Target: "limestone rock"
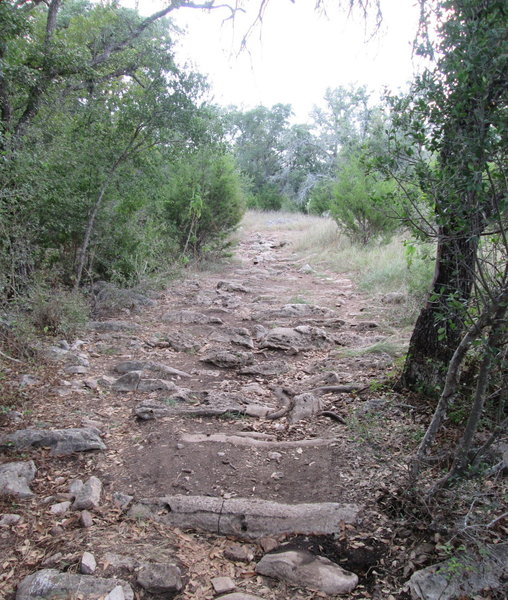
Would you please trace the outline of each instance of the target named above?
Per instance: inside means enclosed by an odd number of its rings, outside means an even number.
[[[114,553],[108,552],[104,554],[104,561],[109,565],[115,569],[124,569],[128,571],[134,571],[139,565],[139,561],[133,557],[126,555],[121,555]]]
[[[134,595],[132,589],[128,583],[121,580],[100,578],[88,575],[80,575],[68,573],[62,573],[54,569],[43,569],[23,579],[17,588],[16,600],[53,600],[57,598],[74,598],[80,595],[87,600],[101,600],[118,586],[123,590],[124,600],[134,600]]]
[[[81,527],[86,528],[90,528],[93,524],[93,518],[90,512],[86,510],[82,510],[80,514],[80,523]]]
[[[336,316],[336,314],[333,310],[323,307],[303,303],[301,304],[287,304],[279,309],[269,311],[267,316],[271,318],[291,318],[298,317],[302,318],[315,317],[321,317],[332,318]]]
[[[73,481],[72,482],[69,487],[69,492],[75,497],[76,497],[83,487],[84,483],[81,479],[77,479]]]
[[[19,381],[19,385],[23,387],[28,386],[36,385],[41,381],[37,377],[30,374],[22,374],[20,377]]]
[[[143,379],[139,381],[137,387],[137,391],[140,392],[165,391],[171,392],[176,390],[176,386],[173,382],[169,382],[162,379]]]
[[[104,600],[126,600],[126,599],[123,588],[122,587],[118,585],[112,591],[108,593]]]
[[[315,269],[310,265],[308,263],[299,268],[299,272],[305,274],[312,274],[316,273]]]
[[[159,594],[176,594],[183,589],[183,584],[180,569],[174,564],[147,563],[142,565],[137,577],[138,584],[150,593]]]
[[[198,312],[186,310],[178,310],[174,311],[171,311],[165,314],[162,318],[163,322],[182,324],[222,324],[223,322],[220,318],[207,315]]]
[[[101,387],[107,388],[112,387],[115,382],[116,381],[114,377],[103,375],[97,379],[97,384]]]
[[[359,582],[356,574],[347,571],[335,563],[323,557],[314,555],[307,551],[301,550],[291,550],[289,551],[265,555],[256,566],[256,573],[282,580],[290,584],[325,593],[331,595],[345,594],[351,592]]]
[[[251,354],[239,351],[219,350],[209,352],[209,353],[201,359],[202,362],[209,363],[222,368],[240,368],[253,362]]]
[[[97,564],[95,558],[91,553],[86,551],[83,554],[80,561],[80,572],[85,575],[90,575],[94,573],[97,567]]]
[[[145,368],[146,362],[140,361],[128,360],[130,361],[123,361],[117,364],[113,367],[113,371],[118,374],[123,375],[132,371],[141,371]]]
[[[254,553],[251,547],[241,544],[233,543],[225,548],[224,553],[225,558],[232,561],[237,562],[243,562],[247,563],[251,562],[254,558]]]
[[[25,462],[11,462],[0,465],[0,495],[12,495],[21,498],[28,498],[34,495],[29,486],[30,482],[34,479],[36,472],[35,462],[31,461]]]
[[[233,398],[224,397],[222,399],[211,397],[207,402],[208,403],[195,406],[179,405],[177,399],[175,405],[155,400],[148,399],[141,402],[134,410],[135,415],[140,419],[147,420],[177,415],[184,416],[194,416],[211,417],[224,415],[226,413],[249,414],[249,408],[254,405],[243,405]],[[172,396],[169,400],[173,400]]]
[[[73,506],[73,510],[91,510],[95,509],[99,506],[102,489],[102,483],[97,477],[91,476],[84,484],[77,494]]]
[[[288,419],[292,424],[316,415],[322,411],[324,406],[322,399],[310,393],[303,393],[293,397],[293,407],[289,414]]]
[[[226,593],[231,592],[236,588],[234,581],[229,577],[222,576],[224,577],[216,577],[211,579],[212,585],[216,594],[222,594]]]
[[[127,392],[136,391],[138,387],[141,380],[142,371],[130,371],[121,376],[113,383],[112,388],[114,391],[123,392]]]
[[[484,553],[480,556],[466,552],[461,555],[440,563],[415,572],[411,577],[408,584],[411,595],[414,600],[456,600],[466,597],[472,597],[485,589],[497,590],[502,588],[508,577],[508,543],[487,546]]]
[[[277,349],[297,352],[303,350],[307,350],[313,347],[322,347],[327,345],[331,345],[334,343],[331,337],[322,329],[306,325],[302,325],[294,328],[284,327],[278,327],[271,330],[259,341],[259,348]]]
[[[99,450],[103,450],[107,448],[101,439],[98,431],[93,428],[70,428],[68,429],[57,429],[53,430],[37,429],[31,429],[19,430],[12,433],[0,436],[0,446],[12,446],[18,450],[41,447],[51,447],[51,456],[67,455],[77,451]]]
[[[166,336],[167,341],[172,349],[178,352],[197,352],[200,348],[202,344],[195,338],[189,334],[185,332],[172,332]]]
[[[219,281],[217,284],[217,289],[222,290],[229,292],[235,292],[248,293],[250,290],[240,283],[235,281]]]
[[[56,516],[60,516],[66,513],[69,509],[71,505],[71,501],[65,501],[55,504],[50,507],[50,512]]]
[[[5,514],[0,517],[0,527],[2,528],[6,528],[15,525],[21,521],[21,516],[17,514]]]
[[[124,510],[126,510],[128,506],[129,506],[133,499],[133,496],[120,492],[115,492],[113,495],[113,501],[115,505]]]
[[[283,374],[289,371],[289,368],[286,361],[278,360],[268,361],[247,366],[240,369],[239,373],[243,375],[266,376],[274,376]]]

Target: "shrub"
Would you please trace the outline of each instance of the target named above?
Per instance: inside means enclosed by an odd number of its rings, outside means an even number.
[[[81,292],[62,289],[50,289],[43,287],[37,287],[30,295],[28,299],[29,312],[28,319],[38,333],[44,333],[52,335],[61,335],[69,338],[75,336],[79,329],[85,325],[89,317],[89,307]]]
[[[395,187],[393,183],[388,181],[378,181],[373,176],[366,173],[358,157],[352,156],[340,167],[332,192],[333,197],[330,206],[331,215],[352,241],[360,242],[365,245],[376,237],[383,236],[388,239],[398,226],[398,222],[390,208],[395,198]]]
[[[174,168],[165,199],[165,215],[173,229],[183,255],[190,254],[197,256],[214,246],[220,245],[224,238],[239,222],[243,215],[245,207],[241,179],[235,168],[234,161],[229,155],[214,155],[210,149],[196,152],[180,161]]]

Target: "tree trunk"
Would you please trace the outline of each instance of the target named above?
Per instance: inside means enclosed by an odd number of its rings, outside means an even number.
[[[403,372],[399,384],[404,388],[434,397],[438,396],[445,380],[448,365],[462,337],[463,323],[458,302],[465,307],[470,296],[474,280],[475,260],[478,243],[478,233],[473,226],[467,235],[453,237],[442,230],[438,243],[434,281],[428,302],[419,315],[413,331]]]

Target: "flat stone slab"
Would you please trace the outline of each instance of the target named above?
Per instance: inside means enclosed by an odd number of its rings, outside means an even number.
[[[163,378],[168,376],[172,377],[191,378],[190,374],[175,368],[159,363],[151,361],[142,361],[131,360],[118,363],[113,369],[117,374],[124,375],[130,372],[143,371],[149,371]]]
[[[230,535],[245,539],[255,539],[282,534],[331,534],[339,531],[342,523],[352,523],[356,521],[361,507],[354,504],[322,503],[286,504],[256,499],[244,499],[240,498],[226,499],[216,497],[175,495],[142,500],[131,508],[128,514],[134,518],[140,517],[151,518],[168,526],[208,531],[220,535]]]
[[[266,318],[276,318],[321,317],[332,318],[337,316],[336,312],[328,308],[304,303],[298,304],[287,304],[278,309],[272,309],[261,314]]]
[[[268,331],[264,337],[259,342],[259,347],[277,350],[283,350],[297,352],[304,350],[309,350],[316,347],[322,347],[335,345],[333,339],[322,329],[306,325],[301,325],[294,328],[284,327],[277,327]]]
[[[26,577],[22,580],[17,589],[16,600],[51,600],[83,597],[87,600],[101,600],[118,586],[121,586],[125,600],[134,600],[133,590],[127,582],[117,579],[108,579],[85,575],[62,573],[54,569],[44,569]]]
[[[305,550],[293,550],[265,555],[256,566],[257,573],[284,581],[290,584],[331,595],[345,594],[350,592],[358,585],[358,575],[345,570],[337,564],[324,557],[316,556]]]
[[[181,443],[204,443],[208,442],[223,443],[228,443],[239,446],[247,446],[267,448],[291,448],[328,446],[338,441],[334,439],[318,438],[313,438],[301,440],[279,441],[273,436],[269,439],[259,439],[248,434],[240,435],[241,432],[235,434],[225,434],[221,433],[213,434],[189,433],[185,433],[180,436]]]
[[[36,472],[35,462],[31,461],[23,462],[11,462],[0,465],[0,495],[11,495],[20,498],[27,498],[35,496],[29,487],[30,482],[34,479]]]
[[[251,354],[240,351],[224,350],[214,350],[209,352],[199,360],[203,362],[208,363],[221,368],[240,368],[252,363],[253,362],[253,358]]]
[[[186,310],[178,310],[176,311],[171,311],[165,314],[162,318],[163,321],[168,323],[183,324],[223,324],[223,321],[217,317],[204,314],[199,312]]]
[[[31,429],[19,430],[12,433],[0,436],[0,447],[5,446],[12,447],[16,449],[23,449],[43,447],[51,447],[51,455],[56,456],[67,455],[78,451],[101,450],[107,449],[100,436],[100,432],[94,428],[88,427],[84,428],[54,429],[55,430],[44,429]]]

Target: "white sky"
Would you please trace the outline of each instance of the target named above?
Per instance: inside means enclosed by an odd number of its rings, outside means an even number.
[[[177,57],[180,61],[191,62],[199,72],[206,74],[212,85],[212,95],[215,102],[224,105],[234,104],[247,110],[261,104],[269,106],[279,102],[292,104],[296,121],[305,122],[312,107],[320,103],[327,87],[347,86],[351,84],[364,85],[375,93],[387,87],[392,91],[405,87],[406,82],[410,80],[414,69],[411,53],[411,44],[417,28],[418,10],[414,0],[383,0],[383,23],[380,31],[368,42],[373,27],[366,26],[361,15],[350,17],[333,6],[335,0],[329,0],[327,16],[315,11],[315,0],[271,0],[268,4],[262,26],[257,28],[250,36],[246,51],[239,53],[241,39],[254,19],[261,0],[249,0],[244,3],[248,11],[246,15],[238,14],[234,22],[222,23],[228,11],[213,11],[204,13],[193,9],[181,9],[170,14],[174,22],[188,32],[180,42]],[[139,0],[140,10],[148,15],[161,5],[152,0]]]

